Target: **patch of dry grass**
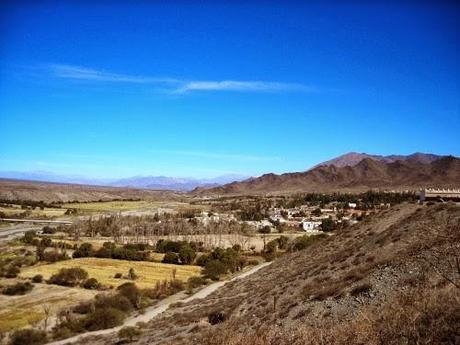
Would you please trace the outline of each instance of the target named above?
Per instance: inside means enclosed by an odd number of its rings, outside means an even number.
[[[34,284],[32,291],[25,295],[19,296],[10,296],[0,295],[0,331],[4,332],[36,324],[40,322],[44,316],[43,305],[51,306],[51,311],[54,315],[60,308],[92,298],[96,292],[82,289],[62,287],[54,285],[40,284]]]
[[[176,271],[175,278],[184,282],[193,276],[199,276],[201,272],[201,267],[189,265],[175,265],[151,262],[118,260],[101,258],[81,258],[77,259],[68,260],[46,265],[40,265],[26,268],[21,271],[21,277],[32,277],[37,274],[42,274],[45,279],[48,279],[52,274],[56,273],[62,268],[79,267],[87,271],[90,277],[95,278],[102,284],[115,287],[124,283],[129,280],[123,279],[115,279],[114,275],[121,272],[123,276],[127,275],[130,268],[133,268],[139,277],[135,282],[140,288],[147,288],[155,286],[156,282],[172,279],[174,270]]]

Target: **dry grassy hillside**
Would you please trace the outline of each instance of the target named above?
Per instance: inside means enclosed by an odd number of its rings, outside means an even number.
[[[182,197],[177,193],[166,191],[159,191],[136,189],[109,187],[94,186],[40,182],[0,179],[0,199],[15,200],[27,200],[34,201],[55,202],[59,201],[63,202],[76,201],[91,201],[123,199],[163,200],[178,200]]]
[[[460,273],[456,264],[460,250],[460,206],[451,204],[424,206],[405,204],[381,212],[357,225],[314,243],[307,249],[278,258],[272,265],[245,279],[229,283],[206,299],[177,306],[165,313],[163,318],[152,320],[136,344],[211,344],[215,345],[276,344],[458,344],[460,340]],[[208,323],[208,315],[213,312],[222,312],[228,320],[213,326]],[[113,344],[116,336],[107,338],[93,339],[93,344]]]

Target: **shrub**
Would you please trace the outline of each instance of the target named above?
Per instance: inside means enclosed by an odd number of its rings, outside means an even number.
[[[271,227],[267,225],[258,230],[258,232],[263,234],[267,234],[271,233]]]
[[[94,303],[93,302],[83,301],[85,302],[81,302],[72,309],[73,312],[79,314],[87,314],[94,311],[95,307]]]
[[[327,232],[332,231],[336,228],[336,224],[332,219],[328,218],[322,220],[321,227],[322,231]]]
[[[196,263],[199,266],[204,267],[209,259],[209,256],[205,254],[204,254],[202,255],[201,255],[197,258]]]
[[[204,276],[209,278],[213,280],[219,280],[219,277],[224,274],[227,273],[228,270],[225,264],[218,260],[211,260],[206,263],[203,273]]]
[[[162,263],[177,264],[179,264],[179,257],[176,253],[172,252],[167,252],[164,257],[162,261]]]
[[[72,337],[74,335],[74,331],[69,328],[65,326],[59,325],[59,327],[53,329],[53,338],[54,340],[65,339]]]
[[[133,307],[138,308],[139,306],[141,295],[140,291],[134,283],[124,283],[117,288],[119,294],[122,296],[126,297],[131,303]]]
[[[36,275],[32,278],[32,281],[35,283],[42,283],[43,281],[43,276],[40,274],[38,274]]]
[[[372,289],[372,286],[366,282],[355,287],[350,291],[350,295],[356,297],[360,295],[364,294],[368,292]]]
[[[96,289],[100,288],[100,285],[96,278],[90,278],[88,279],[87,279],[83,282],[82,287],[86,289]]]
[[[22,240],[21,238],[22,242],[29,244],[33,244],[32,243],[36,235],[36,232],[34,230],[30,230],[30,231],[25,232],[23,237]]]
[[[23,295],[29,292],[33,289],[33,285],[29,282],[21,283],[23,282],[19,282],[15,284],[8,286],[3,289],[2,293],[6,295]]]
[[[213,312],[208,315],[208,322],[212,325],[216,325],[216,324],[224,322],[226,319],[226,315],[222,312]]]
[[[138,277],[138,275],[136,274],[134,269],[132,268],[130,268],[128,274],[128,278],[131,280],[136,280]]]
[[[268,262],[274,260],[276,257],[276,252],[264,252],[260,255]]]
[[[201,286],[206,284],[206,279],[202,278],[204,277],[196,276],[198,277],[190,277],[187,282],[187,285],[189,289],[193,289]]]
[[[42,232],[45,234],[52,234],[56,233],[56,228],[54,228],[49,226],[45,226],[42,228]]]
[[[94,255],[94,250],[93,252],[92,244],[88,243],[82,243],[78,249],[74,251],[73,256],[73,258],[78,258],[89,257]]]
[[[119,338],[126,341],[131,342],[137,338],[142,334],[142,332],[139,328],[131,326],[127,326],[120,329],[118,333]]]
[[[95,308],[102,309],[111,308],[119,310],[123,312],[127,313],[133,310],[133,306],[131,302],[127,297],[117,294],[113,295],[97,295],[95,299],[94,304]]]
[[[115,279],[121,279],[122,277],[122,273],[116,273],[114,276]]]
[[[48,281],[48,283],[53,284],[65,286],[75,286],[81,284],[88,277],[88,273],[84,270],[80,268],[61,268],[58,273],[52,275]]]
[[[70,259],[68,255],[64,252],[60,252],[56,250],[52,251],[43,251],[41,255],[40,256],[40,260],[52,263],[65,260]]]
[[[17,267],[13,265],[10,265],[6,270],[4,274],[4,277],[9,278],[16,278],[20,272],[20,269]]]
[[[267,253],[276,253],[277,249],[279,244],[277,239],[270,241],[266,244],[264,251]]]
[[[15,331],[11,334],[9,345],[38,345],[45,344],[47,340],[46,337],[46,333],[43,331],[32,329],[23,329]]]
[[[289,240],[290,239],[286,236],[281,236],[277,239],[278,243],[278,248],[283,250],[286,249],[287,249]]]
[[[51,247],[52,245],[52,240],[50,238],[46,237],[45,237],[40,240],[40,246],[43,247]]]
[[[321,235],[309,236],[305,235],[295,239],[291,244],[290,249],[292,251],[297,251],[305,249],[320,239],[325,237],[328,235]]]
[[[169,281],[170,293],[171,294],[173,294],[180,291],[184,290],[184,283],[180,280],[176,279]]]
[[[84,326],[86,330],[93,331],[103,329],[111,328],[120,325],[123,321],[125,317],[124,313],[117,309],[113,308],[100,308],[102,309],[97,309],[93,312],[89,314],[84,320]]]

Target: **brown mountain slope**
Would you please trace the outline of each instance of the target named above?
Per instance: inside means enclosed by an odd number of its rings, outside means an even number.
[[[460,243],[460,207],[456,205],[419,206],[410,204],[403,204],[381,212],[352,227],[346,228],[330,237],[322,238],[303,250],[282,256],[269,266],[246,278],[228,283],[205,299],[174,306],[146,326],[140,339],[133,343],[138,345],[171,344],[241,345],[248,344],[315,344],[401,344],[401,336],[412,338],[406,344],[456,344],[460,337],[460,312],[459,308],[460,291],[454,284],[460,285],[460,275],[453,266]],[[88,338],[80,343],[103,345],[114,344],[117,339],[116,335],[98,338]],[[221,311],[228,320],[212,327],[207,321],[208,314]]]
[[[425,163],[430,163],[442,157],[442,156],[433,154],[416,152],[410,155],[390,155],[386,156],[378,155],[372,155],[364,153],[350,152],[330,160],[326,161],[315,166],[315,167],[322,166],[328,166],[332,165],[337,167],[354,166],[364,159],[368,158],[386,163],[390,163],[399,160],[405,161],[406,160],[410,160],[414,162]]]
[[[460,159],[452,156],[446,156],[427,163],[423,160],[416,157],[387,163],[370,158],[365,158],[354,166],[337,167],[333,165],[324,166],[322,165],[306,172],[288,173],[280,175],[272,174],[267,174],[260,177],[209,189],[198,189],[193,192],[199,194],[256,194],[286,192],[325,192],[341,190],[357,191],[373,188],[410,189],[428,187],[457,187],[460,183]]]

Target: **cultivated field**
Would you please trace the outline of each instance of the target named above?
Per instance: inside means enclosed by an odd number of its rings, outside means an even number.
[[[201,269],[199,266],[184,265],[177,265],[139,261],[131,261],[96,258],[80,258],[78,259],[67,260],[51,264],[35,266],[26,268],[21,271],[21,277],[32,277],[37,274],[42,274],[45,279],[48,279],[52,274],[56,273],[62,268],[79,267],[87,271],[90,278],[95,278],[102,284],[116,287],[130,280],[126,279],[114,279],[115,273],[122,273],[123,277],[127,275],[130,268],[133,268],[139,277],[134,283],[141,288],[146,288],[153,287],[157,282],[172,279],[173,270],[176,269],[176,279],[185,281],[190,277],[200,275]]]
[[[167,209],[177,210],[182,208],[185,209],[189,207],[189,203],[177,202],[147,201],[140,200],[142,201],[113,201],[99,202],[77,203],[67,203],[62,206],[64,209],[71,208],[84,211],[95,212],[103,212],[126,211],[140,211],[157,210],[158,208]]]

